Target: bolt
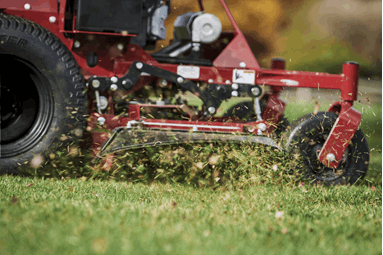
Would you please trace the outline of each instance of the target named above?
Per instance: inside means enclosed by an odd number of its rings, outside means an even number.
[[[239,87],[239,85],[235,83],[232,84],[232,89],[235,90],[237,90]]]
[[[265,125],[267,124],[261,123],[258,125],[258,128],[262,131],[266,131],[267,126]]]
[[[111,78],[112,83],[117,83],[118,79],[115,75],[114,77]]]
[[[31,8],[31,5],[27,3],[24,5],[24,7],[27,11],[28,10]]]
[[[197,53],[200,49],[200,44],[198,43],[193,43],[193,48],[192,49],[193,51],[197,51]]]
[[[237,97],[239,95],[238,91],[232,91],[231,94],[233,97]]]
[[[213,107],[209,107],[208,110],[210,114],[214,114],[215,112],[215,108]]]
[[[168,84],[167,80],[163,79],[161,79],[160,84],[164,87],[168,85]]]
[[[143,65],[141,62],[137,62],[139,63],[136,63],[136,68],[138,69],[142,69]]]
[[[184,78],[180,77],[178,77],[177,80],[178,83],[183,83],[184,82]]]
[[[121,51],[124,49],[124,45],[122,43],[118,43],[117,45],[117,49]]]
[[[239,64],[241,68],[246,68],[246,63],[244,62],[242,62]]]
[[[94,88],[98,88],[100,85],[100,81],[96,79],[92,81],[92,85]]]
[[[100,125],[104,125],[106,121],[104,117],[99,117],[97,120],[98,124]]]
[[[115,84],[112,84],[110,87],[110,88],[112,91],[116,91],[118,88],[119,87]]]
[[[334,154],[330,153],[328,155],[327,153],[326,159],[330,162],[336,161],[334,160],[336,159]]]
[[[74,43],[74,47],[77,48],[78,48],[82,45],[81,44],[79,41],[75,41]]]
[[[101,110],[105,110],[108,106],[108,99],[104,96],[100,96],[99,98],[100,104],[100,108]]]
[[[251,90],[252,94],[257,97],[258,96],[260,95],[260,89],[257,87],[253,87]]]
[[[56,17],[54,16],[53,16],[49,17],[49,19],[50,23],[54,23],[56,21]]]

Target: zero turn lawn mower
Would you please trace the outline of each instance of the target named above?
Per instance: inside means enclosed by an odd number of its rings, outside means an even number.
[[[156,52],[149,54],[147,50],[153,48],[158,40],[166,39],[166,31],[164,22],[171,10],[171,0],[0,0],[0,44],[1,124],[0,173],[15,173],[36,154],[48,158],[48,154],[81,138],[86,128],[91,134],[95,158],[112,157],[114,152],[146,146],[192,142],[223,141],[228,142],[253,142],[279,148],[278,137],[286,137],[283,148],[299,154],[302,158],[306,173],[315,181],[321,181],[330,184],[354,183],[365,175],[368,168],[369,156],[368,144],[362,130],[358,129],[361,121],[361,113],[353,108],[353,102],[357,100],[359,64],[355,62],[344,62],[342,74],[334,74],[285,70],[284,59],[277,58],[272,61],[270,69],[261,69],[243,34],[234,20],[224,0],[220,1],[235,31],[223,31],[221,21],[214,15],[204,11],[203,1],[199,0],[200,12],[188,12],[177,17],[174,23],[174,37],[170,44]],[[341,100],[333,103],[327,112],[306,115],[289,124],[284,116],[285,102],[280,99],[280,93],[285,87],[341,90]],[[252,101],[239,104],[222,116],[217,116],[217,110],[223,101],[240,96],[252,97]],[[186,95],[193,95],[201,100],[203,106],[197,107],[190,104]]]

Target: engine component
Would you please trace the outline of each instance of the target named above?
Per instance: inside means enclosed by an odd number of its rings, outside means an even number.
[[[174,24],[174,38],[177,40],[188,40],[194,43],[203,43],[208,44],[214,42],[220,36],[222,29],[222,25],[218,17],[212,14],[200,12],[189,12],[182,15],[178,16]]]
[[[143,5],[142,1],[122,0],[107,0],[109,1],[101,0],[82,0],[77,2],[77,13],[76,26],[78,30],[105,32],[118,32],[127,31],[135,34],[139,33],[143,11]],[[105,10],[109,10],[106,13]]]
[[[163,5],[155,10],[152,17],[149,20],[148,31],[149,29],[151,35],[151,39],[162,39],[162,40],[166,39],[166,29],[164,24],[164,20],[167,18],[168,14],[168,6]]]
[[[197,42],[206,43],[206,44],[214,42],[220,36],[222,29],[222,25],[220,21],[215,15],[207,13],[204,13],[195,18],[193,22],[192,27],[192,40],[193,42]]]

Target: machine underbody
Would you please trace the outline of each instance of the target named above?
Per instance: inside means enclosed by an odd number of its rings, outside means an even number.
[[[284,59],[277,58],[272,61],[270,69],[261,69],[243,34],[235,22],[224,0],[220,1],[235,31],[222,31],[222,26],[217,16],[204,12],[203,3],[199,1],[201,12],[189,12],[178,17],[174,24],[174,38],[172,43],[158,52],[150,54],[145,50],[167,35],[164,22],[171,9],[170,1],[147,0],[137,1],[93,1],[51,1],[46,4],[38,0],[30,1],[29,8],[22,1],[12,1],[14,8],[7,8],[12,2],[6,0],[0,4],[5,14],[19,16],[37,23],[46,28],[61,40],[71,52],[79,65],[87,85],[88,111],[87,131],[91,131],[94,156],[99,158],[123,149],[190,142],[224,141],[229,142],[253,142],[283,149],[277,140],[276,130],[283,132],[281,125],[286,103],[279,97],[284,87],[326,89],[341,90],[341,101],[335,102],[328,111],[338,114],[337,120],[317,153],[317,159],[326,167],[337,169],[361,121],[361,114],[352,107],[357,98],[358,64],[354,62],[344,62],[342,74],[338,75],[324,73],[292,71],[285,70]],[[224,100],[246,96],[252,101],[241,105],[243,113],[229,112],[222,116],[217,116],[217,111]],[[115,17],[103,16],[102,8],[110,8]],[[191,96],[200,99],[200,107],[189,103]],[[131,12],[133,16],[127,15],[123,11]]]

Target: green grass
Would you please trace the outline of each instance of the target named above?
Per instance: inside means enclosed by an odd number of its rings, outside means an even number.
[[[158,184],[148,185],[109,181],[84,181],[80,179],[57,180],[53,179],[35,179],[7,176],[1,176],[0,181],[0,254],[327,254],[382,254],[381,186],[374,190],[367,186],[337,187],[330,188],[304,185],[294,186],[259,185],[237,190],[198,188],[176,184]]]
[[[40,178],[23,176],[0,176],[0,254],[317,254],[382,254],[382,208],[381,105],[367,105],[356,104],[356,108],[363,112],[361,127],[367,137],[371,152],[371,162],[366,178],[352,186],[325,187],[309,185],[290,172],[299,163],[283,152],[259,145],[241,144],[234,145],[220,144],[177,145],[133,150],[119,154],[110,172],[106,172],[89,166],[89,152],[74,156],[67,152],[57,152],[53,160],[39,169],[30,170]],[[302,105],[288,104],[285,114],[291,121],[304,114],[313,111],[314,103]],[[325,110],[329,107],[324,102],[319,110]],[[223,107],[230,108],[232,102]]]

